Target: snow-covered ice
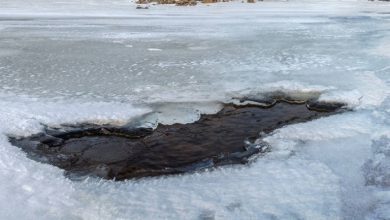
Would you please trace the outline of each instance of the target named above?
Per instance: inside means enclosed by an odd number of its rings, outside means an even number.
[[[0,0],[0,219],[266,219],[390,219],[389,147],[390,141],[390,99],[389,95],[390,71],[390,4],[386,2],[354,1],[280,1],[245,4],[235,2],[189,7],[160,6],[154,5],[148,10],[136,10],[134,3],[123,0]],[[305,123],[287,126],[274,132],[264,139],[271,144],[272,151],[247,166],[222,167],[212,171],[193,174],[117,182],[93,179],[77,182],[65,178],[59,168],[31,160],[19,149],[8,143],[7,135],[24,136],[39,132],[44,125],[57,126],[62,124],[84,122],[126,124],[141,115],[155,111],[151,120],[163,123],[188,122],[196,120],[201,112],[210,113],[217,111],[219,107],[214,101],[228,101],[231,97],[254,96],[280,90],[299,96],[320,95],[321,100],[346,102],[354,111]]]

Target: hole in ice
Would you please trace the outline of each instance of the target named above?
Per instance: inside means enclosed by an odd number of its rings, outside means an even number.
[[[27,137],[10,137],[11,143],[23,149],[32,159],[54,165],[64,169],[67,176],[73,179],[83,178],[87,176],[92,176],[118,180],[193,172],[224,165],[239,164],[246,164],[252,156],[270,151],[268,145],[260,140],[260,134],[266,134],[285,125],[307,121],[344,111],[342,103],[321,103],[317,101],[303,100],[296,100],[286,97],[275,97],[265,100],[240,100],[239,104],[227,103],[217,114],[202,115],[198,121],[188,124],[158,125],[156,129],[138,127],[82,124],[54,129],[48,127],[44,132]]]

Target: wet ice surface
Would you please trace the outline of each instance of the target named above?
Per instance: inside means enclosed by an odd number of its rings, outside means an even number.
[[[134,5],[125,1],[70,1],[64,2],[44,0],[25,2],[17,0],[0,0],[0,206],[0,217],[10,219],[44,218],[91,219],[179,219],[390,219],[390,194],[388,180],[389,157],[388,153],[390,113],[389,83],[390,7],[389,3],[348,1],[340,2],[265,2],[253,5],[234,3],[192,7],[153,6],[148,10],[136,10]],[[58,168],[32,161],[17,148],[9,144],[6,134],[25,136],[40,132],[44,125],[57,126],[61,124],[83,122],[124,124],[145,113],[158,110],[150,122],[188,122],[196,120],[201,112],[216,112],[212,101],[225,101],[233,97],[256,97],[264,92],[282,90],[298,96],[322,93],[320,99],[347,102],[356,111],[278,129],[265,139],[272,147],[272,151],[249,166],[221,168],[211,172],[163,178],[153,178],[119,183],[90,179],[80,182],[68,181]],[[193,104],[202,100],[205,104]]]

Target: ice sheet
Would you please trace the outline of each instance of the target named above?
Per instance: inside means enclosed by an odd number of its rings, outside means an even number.
[[[347,1],[316,1],[260,2],[256,4],[229,3],[191,7],[153,6],[148,10],[135,10],[135,4],[128,1],[88,0],[57,1],[53,0],[0,0],[0,218],[9,219],[233,219],[390,219],[390,198],[387,169],[389,158],[386,152],[390,136],[389,57],[386,49],[390,42],[390,4],[385,2]],[[153,178],[121,183],[92,179],[81,182],[73,182],[65,178],[59,168],[29,160],[23,152],[9,143],[5,135],[27,135],[38,132],[46,125],[55,126],[65,123],[91,122],[124,124],[153,110],[150,120],[164,123],[189,122],[197,119],[200,113],[212,113],[218,109],[217,101],[226,101],[233,97],[252,96],[280,90],[297,95],[321,94],[320,100],[347,102],[353,111],[343,114],[282,128],[269,135],[266,139],[272,146],[272,152],[247,166],[225,167],[207,172],[162,178]]]

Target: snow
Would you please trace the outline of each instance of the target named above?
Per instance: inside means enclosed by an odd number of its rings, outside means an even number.
[[[134,3],[122,0],[71,0],[67,1],[47,0],[0,0],[0,219],[212,219],[390,219],[389,161],[390,117],[389,78],[390,4],[385,2],[352,1],[277,1],[246,4],[235,2],[191,7],[153,6],[148,10],[136,10]],[[250,165],[225,167],[200,173],[118,182],[94,179],[77,182],[64,177],[60,168],[30,160],[21,150],[8,143],[7,135],[24,136],[40,132],[44,125],[54,126],[80,122],[121,124],[132,123],[147,125],[185,123],[197,120],[201,113],[215,113],[221,106],[217,103],[229,101],[233,97],[249,96],[254,97],[273,91],[283,91],[295,97],[318,97],[324,101],[343,101],[353,110],[342,114],[284,127],[265,137],[273,149],[266,155],[255,159]],[[141,122],[138,117],[147,115]]]

